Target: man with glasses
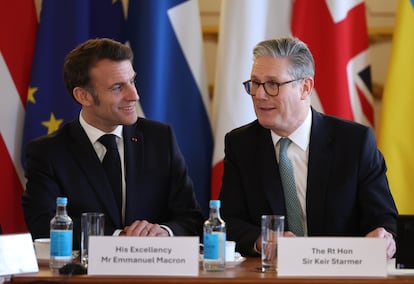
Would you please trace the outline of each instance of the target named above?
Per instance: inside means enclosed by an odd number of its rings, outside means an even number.
[[[312,108],[310,96],[314,86],[314,61],[311,53],[306,44],[295,38],[278,38],[257,43],[253,51],[253,64],[250,79],[243,83],[246,93],[251,96],[257,120],[227,133],[225,140],[224,174],[220,197],[222,204],[222,214],[228,225],[228,239],[237,241],[237,250],[245,255],[258,255],[262,248],[260,233],[261,216],[267,214],[286,215],[285,236],[356,236],[379,237],[387,239],[387,255],[390,259],[394,254],[397,210],[388,185],[384,158],[377,148],[374,133],[369,127],[323,114]],[[285,191],[289,186],[285,185],[285,173],[282,169],[279,154],[281,139],[288,141],[287,158],[290,162],[291,182],[294,188],[293,201]]]

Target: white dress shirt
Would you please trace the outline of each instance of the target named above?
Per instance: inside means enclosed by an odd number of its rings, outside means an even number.
[[[97,140],[104,134],[112,134],[116,136],[116,141],[121,162],[122,178],[122,210],[121,208],[122,216],[122,222],[124,226],[125,224],[126,196],[125,166],[124,157],[124,147],[122,131],[124,130],[122,125],[117,126],[115,130],[109,133],[106,133],[96,128],[89,124],[82,118],[82,110],[79,116],[79,120],[81,125],[85,131],[95,150],[101,163],[106,153],[106,147]],[[160,225],[163,229],[167,230],[168,234],[172,237],[174,235],[172,231],[169,227],[164,225]],[[119,235],[123,231],[118,229],[112,235]]]
[[[298,197],[301,206],[302,214],[302,220],[305,236],[307,236],[306,206],[306,198],[308,166],[309,148],[310,135],[312,120],[311,110],[309,108],[308,114],[303,123],[290,135],[288,137],[292,142],[287,150],[288,157],[291,161],[294,173],[295,180]],[[275,146],[277,162],[279,160],[279,141],[282,137],[271,131],[272,139]]]
[[[122,174],[122,206],[121,210],[122,218],[122,223],[125,224],[126,193],[125,171],[124,154],[124,146],[122,133],[123,129],[122,125],[117,126],[115,130],[109,133],[106,133],[100,130],[89,124],[84,120],[82,116],[82,111],[79,116],[79,120],[81,125],[85,131],[97,154],[98,157],[102,163],[102,161],[106,153],[106,149],[104,145],[97,140],[104,134],[112,134],[116,136],[116,141],[120,157]]]

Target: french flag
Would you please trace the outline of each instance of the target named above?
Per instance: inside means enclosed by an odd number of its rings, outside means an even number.
[[[213,101],[212,118],[215,139],[212,166],[212,198],[218,198],[221,187],[222,177],[224,169],[224,135],[235,128],[250,122],[256,119],[251,98],[244,90],[242,82],[249,79],[253,60],[252,52],[255,45],[260,41],[271,38],[286,36],[290,34],[291,9],[292,9],[291,1],[285,0],[281,1],[267,0],[227,0],[221,2],[220,19],[220,29],[218,41],[217,62]]]

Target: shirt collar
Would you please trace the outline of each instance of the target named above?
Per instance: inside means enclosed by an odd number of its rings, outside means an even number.
[[[102,135],[107,134],[113,134],[117,136],[118,138],[122,139],[122,137],[123,125],[118,125],[112,132],[108,133],[106,133],[91,125],[86,122],[82,116],[82,110],[79,116],[79,120],[81,125],[84,129],[88,137],[92,144],[94,144]]]
[[[312,112],[310,108],[305,119],[301,125],[292,133],[287,137],[304,151],[306,150],[309,144],[312,120]],[[274,146],[282,137],[271,131],[271,133]]]

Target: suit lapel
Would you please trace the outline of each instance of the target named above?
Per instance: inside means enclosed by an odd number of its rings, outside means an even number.
[[[270,208],[274,214],[279,214],[284,215],[285,209],[284,199],[280,176],[277,163],[275,152],[275,148],[271,137],[270,130],[266,129],[262,127],[259,127],[258,136],[259,141],[258,141],[257,145],[261,145],[257,149],[257,153],[256,169],[258,170],[259,176],[261,176],[260,182],[262,182],[262,187],[269,203]]]
[[[314,232],[320,231],[320,226],[323,226],[325,218],[325,208],[327,185],[329,173],[331,167],[332,159],[331,143],[332,139],[329,129],[322,115],[318,112],[312,111],[313,116],[309,148],[308,173],[307,188],[306,199],[308,228],[312,228]],[[309,231],[310,235],[313,232]]]
[[[142,184],[140,176],[143,172],[143,153],[144,137],[138,126],[140,120],[139,118],[135,125],[129,126],[123,126],[124,143],[126,172],[126,184],[127,194],[126,213],[125,220],[127,224],[130,222],[134,221],[133,215],[136,219],[136,215],[132,211],[139,207],[136,203],[136,201],[141,199],[139,195],[145,193],[139,185]],[[136,189],[138,188],[138,190],[129,190],[133,188]]]
[[[95,191],[96,195],[100,202],[106,210],[108,217],[112,220],[116,227],[121,227],[121,217],[118,209],[109,183],[106,178],[106,175],[99,159],[97,156],[92,144],[80,124],[78,120],[71,123],[70,134],[71,143],[69,143],[69,147],[80,168],[83,172],[86,179],[88,179],[92,189]],[[86,189],[78,189],[81,190],[88,190]]]

